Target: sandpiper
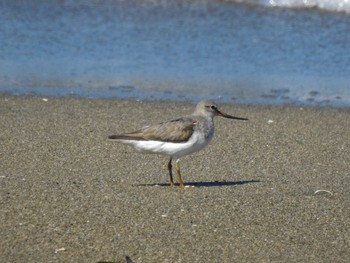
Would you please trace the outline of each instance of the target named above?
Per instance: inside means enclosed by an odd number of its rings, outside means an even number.
[[[245,118],[235,117],[219,111],[217,104],[211,101],[204,100],[198,103],[192,115],[190,115],[162,122],[156,125],[144,127],[138,131],[116,135],[109,136],[109,139],[123,143],[131,146],[139,152],[146,153],[152,153],[165,155],[171,157],[168,163],[168,167],[170,178],[170,186],[174,186],[174,182],[172,172],[172,160],[176,159],[176,173],[178,177],[179,187],[184,189],[184,183],[181,177],[179,160],[182,157],[200,150],[206,147],[211,140],[214,134],[214,123],[213,119],[215,116],[219,116],[231,119],[244,120],[249,120]]]

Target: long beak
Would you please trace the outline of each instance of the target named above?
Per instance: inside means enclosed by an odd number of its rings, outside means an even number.
[[[246,118],[244,118],[232,116],[228,114],[221,112],[218,110],[216,110],[217,115],[225,118],[240,120],[249,120]]]

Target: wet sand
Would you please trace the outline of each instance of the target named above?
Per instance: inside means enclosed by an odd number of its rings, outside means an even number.
[[[285,107],[221,106],[222,110],[237,116],[250,118],[248,122],[216,119],[216,133],[212,142],[205,150],[181,160],[183,178],[190,187],[183,190],[168,187],[167,158],[162,156],[138,154],[125,145],[109,142],[107,136],[116,132],[132,131],[144,125],[191,113],[194,106],[186,103],[80,99],[72,98],[44,98],[32,96],[18,97],[0,94],[0,237],[0,262],[96,262],[101,261],[124,262],[127,254],[135,263],[146,262],[346,262],[350,257],[350,212],[349,208],[350,172],[350,109],[338,109]]]

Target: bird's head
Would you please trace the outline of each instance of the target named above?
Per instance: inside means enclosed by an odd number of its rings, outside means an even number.
[[[231,119],[242,120],[249,120],[246,118],[236,117],[223,112],[219,110],[217,104],[215,103],[216,102],[204,100],[206,101],[201,101],[201,102],[197,104],[195,112],[211,116],[211,117],[218,116]]]

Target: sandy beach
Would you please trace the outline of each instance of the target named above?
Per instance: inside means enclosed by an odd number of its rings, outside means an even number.
[[[216,118],[216,133],[210,145],[204,150],[181,160],[183,179],[189,187],[182,190],[168,187],[167,158],[163,156],[139,154],[127,146],[108,141],[107,136],[114,133],[131,131],[146,125],[191,113],[195,106],[187,103],[108,100],[0,95],[0,262],[124,262],[127,254],[135,263],[150,262],[348,262],[350,255],[350,109],[221,105],[222,110],[233,115],[248,118],[247,122]]]

